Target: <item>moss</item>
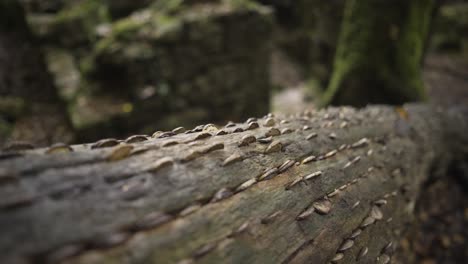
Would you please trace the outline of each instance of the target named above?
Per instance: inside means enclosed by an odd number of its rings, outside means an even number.
[[[92,50],[86,57],[80,59],[80,69],[83,77],[79,93],[69,107],[74,125],[81,132],[92,137],[92,131],[101,130],[102,136],[124,134],[124,130],[154,128],[163,129],[175,123],[174,119],[189,125],[194,123],[230,119],[237,120],[247,114],[264,114],[268,108],[268,102],[267,45],[270,36],[271,16],[265,9],[247,5],[237,8],[233,8],[234,3],[207,2],[192,4],[176,0],[154,1],[152,6],[133,13],[129,16],[111,23],[109,33],[93,45]],[[132,111],[122,111],[122,103],[132,104]],[[195,109],[200,109],[202,114],[190,115]]]
[[[108,8],[101,1],[91,0],[84,0],[76,4],[69,6],[58,13],[51,24],[50,36],[48,37],[58,40],[59,43],[66,46],[76,46],[93,43],[97,39],[96,30],[96,26],[110,21],[110,17],[108,13]]]
[[[131,36],[131,34],[135,33],[144,23],[141,21],[135,19],[131,19],[133,18],[131,17],[119,21],[114,24],[112,28],[112,31],[114,35],[123,37],[128,36],[132,37]]]
[[[116,21],[112,26],[111,35],[97,42],[94,50],[96,54],[107,52],[119,52],[127,46],[120,43],[133,42],[136,38],[141,38],[143,41],[158,40],[158,42],[171,41],[176,41],[182,33],[184,23],[191,23],[195,21],[201,24],[204,20],[206,26],[210,27],[213,22],[211,20],[212,12],[220,12],[209,6],[202,5],[198,6],[185,5],[183,0],[161,0],[155,2],[148,8],[133,14],[123,19]],[[258,4],[248,0],[223,0],[221,4],[232,9],[249,10],[253,10],[265,13],[265,9]]]
[[[427,99],[420,73],[420,67],[434,0],[420,0],[410,1],[400,0],[399,3],[369,0],[363,1],[352,0],[347,2],[343,24],[334,64],[334,71],[327,89],[323,98],[323,104],[364,106],[369,103],[376,103],[399,104],[410,101],[417,101]],[[376,11],[386,9],[385,13]]]
[[[119,51],[127,46],[123,43],[133,42],[137,37],[145,40],[161,38],[165,35],[167,37],[181,30],[181,21],[178,17],[169,15],[163,12],[157,12],[153,10],[146,10],[134,13],[133,15],[115,22],[112,26],[111,35],[99,41],[95,45],[95,53],[99,54],[99,53],[111,51]]]
[[[86,13],[91,12],[95,12],[98,14],[102,14],[102,9],[103,5],[99,3],[99,1],[90,0],[86,0],[70,6],[66,9],[65,9],[58,14],[57,19],[59,21],[64,21],[69,20],[80,19],[87,15],[86,14]]]

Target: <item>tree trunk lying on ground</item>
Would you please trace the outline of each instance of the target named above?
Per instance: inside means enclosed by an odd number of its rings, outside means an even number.
[[[123,141],[103,140],[96,143],[72,146],[56,145],[46,149],[23,150],[25,145],[12,146],[2,153],[0,163],[0,257],[3,263],[310,263],[388,263],[398,246],[397,241],[412,220],[412,212],[422,185],[433,171],[444,169],[452,158],[468,151],[468,115],[461,110],[439,111],[421,105],[409,105],[401,108],[377,106],[359,110],[351,108],[331,108],[327,110],[307,112],[288,118],[269,116],[237,124],[229,124],[219,130],[212,125],[201,126],[184,133],[182,127],[170,132],[156,132],[153,137],[133,136]]]

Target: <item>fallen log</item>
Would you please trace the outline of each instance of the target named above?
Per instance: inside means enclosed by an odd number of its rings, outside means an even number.
[[[421,105],[408,105],[401,108],[374,106],[359,110],[344,107],[309,111],[290,117],[268,115],[259,119],[251,118],[244,123],[230,123],[220,128],[210,124],[185,131],[180,127],[168,132],[156,132],[152,136],[136,135],[123,140],[107,139],[90,144],[68,146],[60,144],[41,149],[30,149],[24,145],[12,146],[0,154],[0,259],[5,263],[325,263],[389,263],[398,246],[397,242],[412,221],[414,206],[423,185],[435,171],[443,171],[454,158],[468,152],[468,117],[466,110],[456,109],[444,111]]]

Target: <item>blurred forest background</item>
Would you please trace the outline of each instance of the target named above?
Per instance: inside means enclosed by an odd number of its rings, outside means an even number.
[[[28,149],[60,142],[69,144],[90,142],[105,138],[123,138],[137,134],[161,136],[157,131],[167,131],[182,126],[190,129],[205,122],[223,125],[230,121],[240,121],[274,112],[288,114],[321,104],[325,89],[330,87],[340,31],[345,26],[343,22],[345,3],[354,0],[32,0],[0,0],[0,149],[9,151],[13,148]],[[424,59],[421,63],[424,84],[428,90],[429,102],[436,105],[468,104],[468,0],[435,0],[416,3],[435,3],[427,41],[424,45]],[[420,228],[412,230],[400,243],[405,255],[417,254],[419,263],[465,263],[467,256],[468,197],[465,189],[448,177],[425,189],[415,214]],[[385,61],[395,53],[393,46],[384,55],[377,47],[364,58],[376,54]],[[391,1],[375,0],[372,4],[379,1],[388,7]],[[401,65],[390,61],[392,70]],[[399,0],[400,6],[411,6],[403,0]],[[398,27],[387,33],[398,35]],[[411,47],[414,54],[422,47]],[[390,73],[405,73],[405,68]],[[405,89],[393,83],[389,87]],[[377,86],[373,93],[384,91]],[[405,17],[418,17],[411,13]],[[419,64],[411,68],[419,70]]]
[[[272,111],[290,113],[312,104],[327,84],[331,74],[334,55],[343,15],[344,0],[107,0],[6,0],[0,6],[0,146],[13,141],[29,141],[39,145],[61,142],[70,143],[87,142],[107,137],[123,137],[137,133],[148,134],[181,126],[190,127],[206,122],[223,124],[229,121],[242,121],[252,116],[260,116]],[[450,104],[453,98],[444,101],[444,87],[463,87],[468,76],[468,1],[447,0],[438,2],[440,6],[434,14],[424,65],[424,78],[432,96],[440,103]]]

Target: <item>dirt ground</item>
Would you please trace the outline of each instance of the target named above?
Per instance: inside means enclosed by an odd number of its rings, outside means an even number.
[[[395,258],[395,263],[399,263],[403,264],[408,263],[435,264],[441,263],[446,264],[459,264],[468,263],[468,189],[459,180],[460,172],[452,171],[446,177],[430,183],[426,186],[424,194],[422,193],[416,208],[416,217],[414,225],[408,227],[407,234],[399,243],[399,249]]]

